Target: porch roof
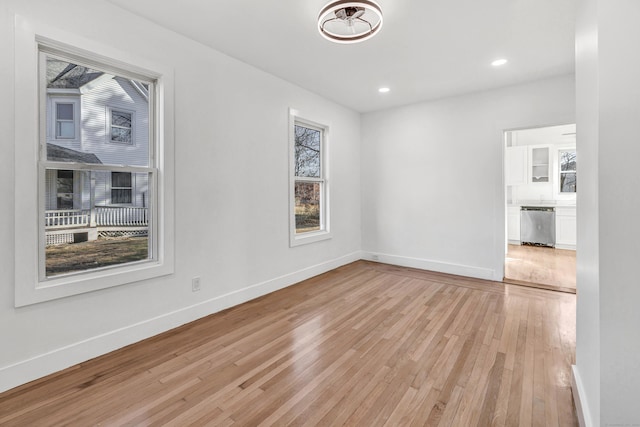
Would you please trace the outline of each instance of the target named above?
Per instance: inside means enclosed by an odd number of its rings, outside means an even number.
[[[66,162],[71,162],[95,164],[102,164],[99,158],[93,153],[85,153],[48,143],[47,144],[47,158],[49,161]]]

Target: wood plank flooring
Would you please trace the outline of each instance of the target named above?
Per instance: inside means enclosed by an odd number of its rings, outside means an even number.
[[[509,244],[505,262],[505,282],[526,285],[572,293],[576,293],[576,251],[524,245],[513,245]]]
[[[144,425],[183,426],[190,425],[233,426],[343,426],[577,426],[570,388],[570,366],[574,361],[575,337],[575,295],[566,294],[360,261],[303,282],[17,388],[0,395],[0,426],[101,426]]]

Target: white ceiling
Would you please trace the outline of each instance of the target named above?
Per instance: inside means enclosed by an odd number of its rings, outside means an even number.
[[[428,100],[515,84],[574,72],[574,17],[577,0],[377,0],[384,13],[384,25],[379,34],[365,42],[349,45],[334,44],[321,37],[316,28],[317,14],[328,0],[190,0],[168,1],[146,0],[109,0],[114,4],[240,60],[360,112],[366,112]],[[508,58],[509,64],[499,68],[492,67],[489,62],[500,57]],[[376,90],[381,86],[391,87],[390,93],[381,94]]]

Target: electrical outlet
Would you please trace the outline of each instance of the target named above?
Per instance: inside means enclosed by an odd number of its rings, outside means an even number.
[[[194,277],[192,280],[192,292],[196,292],[200,291],[201,287],[200,277]]]

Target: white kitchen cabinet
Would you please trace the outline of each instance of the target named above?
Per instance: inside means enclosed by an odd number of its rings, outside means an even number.
[[[506,185],[523,185],[527,183],[527,146],[514,146],[512,147],[507,147],[505,151],[505,179]]]
[[[507,238],[509,243],[516,244],[520,244],[520,206],[516,206],[512,207],[507,207]]]
[[[531,183],[548,183],[550,178],[550,168],[549,155],[550,151],[549,146],[541,146],[537,147],[531,147],[530,152],[531,176]]]
[[[569,249],[576,250],[577,234],[576,207],[556,207],[556,248],[563,249]]]

